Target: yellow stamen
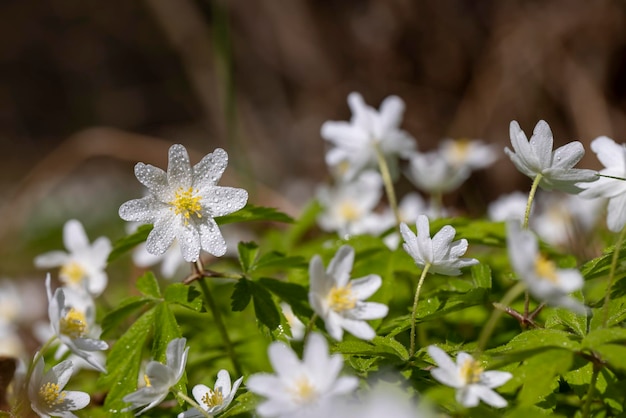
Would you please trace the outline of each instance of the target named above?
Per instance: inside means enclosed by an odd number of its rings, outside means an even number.
[[[307,377],[303,376],[295,382],[295,386],[292,391],[295,398],[299,401],[304,403],[308,402],[312,400],[317,396],[316,391],[314,386],[310,382]]]
[[[460,165],[464,163],[467,157],[469,150],[471,142],[468,138],[461,138],[463,139],[454,140],[450,148],[450,152],[449,156],[452,162],[457,165]]]
[[[71,308],[65,316],[60,321],[60,330],[61,334],[66,335],[73,339],[82,337],[86,335],[87,331],[87,325],[85,315],[81,312],[73,308]]]
[[[539,255],[535,261],[535,272],[538,277],[549,281],[554,283],[558,283],[558,278],[557,271],[555,263],[547,259],[543,256]]]
[[[202,398],[202,402],[209,408],[215,407],[223,404],[224,398],[221,389],[216,390],[218,391],[213,391],[210,389]]]
[[[461,366],[460,373],[462,380],[464,380],[465,384],[469,384],[478,383],[480,380],[480,376],[484,370],[476,360],[470,358],[465,361]]]
[[[339,209],[339,213],[341,217],[347,221],[354,221],[359,219],[361,214],[359,209],[353,202],[349,201],[345,201],[341,203]]]
[[[152,387],[151,382],[147,374],[144,374],[143,376],[146,388],[147,387]]]
[[[357,298],[353,294],[350,283],[344,287],[339,287],[333,286],[328,295],[327,298],[328,303],[331,309],[337,312],[340,312],[352,309],[356,306]]]
[[[41,387],[39,391],[39,395],[42,401],[50,408],[60,404],[65,400],[66,396],[66,391],[60,391],[59,385],[51,382],[47,382]]]
[[[67,284],[79,284],[86,276],[86,272],[82,265],[75,261],[70,261],[62,266],[59,273],[59,276],[62,281]]]
[[[197,195],[198,191],[190,187],[186,190],[181,187],[176,191],[174,200],[169,202],[176,215],[183,215],[186,226],[193,215],[198,218],[202,218],[201,209],[202,211],[202,205],[200,204],[201,196]]]

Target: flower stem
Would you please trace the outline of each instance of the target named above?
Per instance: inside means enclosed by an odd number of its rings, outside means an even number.
[[[616,242],[612,258],[609,275],[609,282],[608,282],[604,300],[603,313],[603,317],[602,326],[606,327],[608,323],[610,295],[614,279],[618,261],[619,257],[620,250],[626,234],[626,227],[624,227],[620,233]]]
[[[396,226],[399,226],[401,222],[397,201],[389,168],[385,157],[378,144],[374,143],[374,147],[376,154],[379,167],[385,188],[389,204],[393,212],[396,222]]]
[[[523,227],[525,229],[527,229],[529,224],[529,219],[532,205],[538,187],[542,179],[542,175],[538,173],[532,184],[529,194],[525,211]]]
[[[414,298],[413,307],[411,317],[411,323],[410,344],[409,357],[413,356],[415,352],[416,323],[417,308],[419,297],[424,280],[432,264],[427,263],[424,267],[417,285],[416,292]]]
[[[312,330],[312,329],[317,318],[317,314],[315,313],[313,313],[306,327],[303,339],[304,340],[306,341],[308,336]]]
[[[174,395],[179,398],[183,400],[189,404],[193,407],[198,410],[199,413],[208,418],[213,418],[213,415],[210,414],[204,409],[196,402],[184,393],[181,391],[173,391]]]
[[[582,418],[588,418],[590,415],[590,409],[593,398],[594,393],[596,384],[600,369],[594,365],[592,374],[591,379],[587,393],[585,397],[585,402],[583,406],[582,413]]]
[[[494,330],[498,320],[504,312],[499,309],[494,309],[487,323],[483,328],[479,337],[476,350],[477,355],[481,353],[485,348],[486,344]],[[505,306],[509,306],[525,289],[525,284],[520,281],[515,286],[511,287],[501,300],[500,305]]]
[[[217,305],[211,294],[206,278],[198,280],[206,304],[212,313],[216,325],[226,347],[227,353],[232,363],[236,373],[239,375],[243,375],[241,367],[236,357],[233,345],[229,338],[228,333]]]

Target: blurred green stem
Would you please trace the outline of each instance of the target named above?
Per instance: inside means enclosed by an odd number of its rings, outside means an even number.
[[[481,352],[485,349],[486,345],[494,330],[498,320],[504,312],[497,308],[493,310],[487,323],[483,328],[478,340],[476,352],[478,356]],[[500,305],[507,307],[525,290],[525,284],[522,282],[518,282],[515,286],[511,287],[501,300]]]
[[[542,179],[542,175],[538,173],[534,180],[530,190],[527,202],[524,218],[523,228],[527,230],[529,223],[529,219],[532,206],[537,189]]]
[[[379,167],[385,188],[389,204],[393,212],[396,222],[396,226],[399,226],[401,222],[397,201],[389,167],[385,158],[384,154],[376,142],[374,145]]]
[[[202,277],[198,281],[200,287],[207,307],[210,309],[219,332],[226,347],[227,353],[232,363],[237,375],[243,375],[242,370],[236,356],[233,345],[229,338],[227,330],[218,307],[210,291],[206,277]]]
[[[620,250],[626,234],[626,227],[624,227],[620,233],[616,242],[612,258],[611,266],[610,267],[609,280],[606,291],[604,300],[603,313],[603,319],[602,323],[603,327],[607,326],[609,314],[609,309],[610,295],[618,263]]]
[[[409,353],[409,357],[413,356],[415,352],[416,326],[417,304],[418,306],[419,297],[424,280],[432,264],[427,263],[424,267],[417,286],[416,291],[414,298],[413,307],[411,317],[410,347]]]
[[[585,402],[583,406],[582,413],[582,418],[590,418],[590,409],[594,394],[598,376],[600,369],[594,365],[592,374],[591,379],[587,393],[585,397]]]

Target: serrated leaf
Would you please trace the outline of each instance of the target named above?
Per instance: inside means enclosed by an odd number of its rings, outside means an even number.
[[[104,409],[118,416],[131,417],[133,413],[122,413],[121,410],[130,405],[122,401],[123,397],[137,389],[137,384],[142,358],[143,351],[147,338],[151,331],[154,323],[155,309],[150,309],[141,316],[113,346],[107,358],[107,373],[100,376],[99,384],[109,388],[104,405]]]
[[[144,295],[148,297],[158,298],[157,299],[161,298],[161,294],[159,286],[156,278],[152,272],[148,271],[138,278],[136,284],[137,289]]]
[[[202,307],[203,302],[198,291],[194,287],[182,284],[183,283],[175,283],[167,286],[164,291],[164,298],[166,302],[177,304],[196,311],[200,311]]]
[[[614,344],[603,344],[605,345],[596,346],[594,351],[599,354],[601,359],[609,363],[609,367],[610,367],[621,372],[626,372],[626,361],[623,359],[626,359],[626,346],[622,345]]]
[[[545,399],[559,387],[558,376],[566,373],[572,364],[574,353],[559,349],[549,349],[549,350],[537,353],[523,362],[513,373],[514,377],[507,386],[514,386],[523,385],[517,399],[521,405],[533,405]]]
[[[259,252],[259,248],[257,244],[253,242],[238,242],[238,255],[241,268],[243,273],[247,273],[253,268]]]
[[[307,289],[300,285],[269,278],[262,278],[257,281],[260,284],[291,306],[293,311],[301,316],[310,317],[313,313],[308,304],[308,293]]]
[[[154,323],[154,335],[152,347],[152,358],[162,363],[166,363],[166,353],[169,342],[182,336],[179,326],[175,317],[171,311],[167,303],[161,303],[155,308]],[[184,373],[182,377],[174,387],[184,393],[186,393],[186,376]]]
[[[584,348],[592,349],[603,344],[610,343],[622,342],[626,341],[626,328],[612,327],[614,328],[605,328],[597,329],[592,331],[583,339],[581,344],[583,349]]]
[[[564,326],[580,337],[584,337],[587,332],[587,316],[574,313],[568,309],[562,308],[555,308],[552,315],[546,320],[545,327],[550,327],[554,324],[558,324]]]
[[[604,254],[585,263],[580,270],[585,280],[609,274],[610,268],[612,262],[613,254],[615,250],[615,245],[605,249]],[[626,248],[622,247],[619,252],[618,265],[619,267],[621,261],[626,260]]]
[[[386,337],[376,336],[372,341],[374,344],[383,348],[385,352],[392,353],[396,355],[399,359],[404,361],[408,360],[409,356],[408,352],[405,346],[397,341],[392,337]]]
[[[617,299],[613,299],[609,301],[608,313],[606,326],[611,327],[620,323],[626,319],[626,298],[622,297]],[[603,323],[605,314],[603,305],[602,307],[592,309],[593,314],[590,321],[590,330],[605,328]]]
[[[352,340],[348,340],[337,343],[332,349],[332,351],[350,355],[369,356],[374,356],[392,359],[397,361],[399,359],[405,362],[408,357],[408,353],[403,345],[389,337],[383,337],[377,336],[372,341]]]
[[[113,245],[112,251],[110,253],[107,259],[107,263],[110,263],[118,258],[127,252],[131,250],[137,245],[143,242],[145,242],[149,234],[153,230],[153,225],[140,225],[135,232],[116,241]]]
[[[100,338],[105,339],[111,338],[116,332],[120,332],[119,327],[121,323],[137,310],[146,305],[153,302],[153,300],[140,296],[128,298],[121,302],[117,308],[107,313],[103,319],[101,324],[102,328],[102,332]]]
[[[250,280],[244,278],[240,278],[234,286],[234,290],[231,296],[231,309],[236,312],[243,311],[247,307],[250,302],[252,295],[251,284]]]
[[[250,392],[246,392],[236,397],[231,407],[227,411],[220,415],[220,418],[226,418],[246,413],[254,410],[258,403],[259,397]]]
[[[253,301],[255,313],[258,320],[272,330],[276,329],[280,324],[280,314],[269,292],[262,286],[252,281],[249,282]]]
[[[576,352],[580,350],[580,344],[574,335],[565,331],[554,329],[534,329],[523,332],[515,337],[504,346],[491,350],[500,354],[507,353],[518,353],[529,352],[551,348],[559,348],[568,351]]]
[[[228,215],[214,218],[218,225],[221,225],[235,222],[256,221],[269,221],[287,223],[292,223],[293,219],[288,215],[274,208],[264,207],[247,204],[245,207],[238,211]]]

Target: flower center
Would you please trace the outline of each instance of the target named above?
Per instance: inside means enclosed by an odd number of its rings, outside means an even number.
[[[450,149],[449,157],[453,164],[458,165],[462,165],[467,158],[470,146],[470,140],[466,138],[462,138],[454,141]]]
[[[85,270],[81,264],[75,261],[70,261],[62,266],[59,273],[59,276],[62,281],[67,284],[78,284],[85,278],[86,274]]]
[[[66,335],[73,339],[79,338],[84,336],[87,332],[87,326],[85,317],[83,313],[73,308],[71,308],[67,313],[60,321],[60,330],[61,334]]]
[[[350,283],[344,287],[339,287],[333,286],[328,294],[327,299],[329,305],[331,309],[337,312],[340,312],[352,309],[356,306],[357,298],[353,294]]]
[[[298,379],[295,383],[295,386],[292,391],[296,399],[302,403],[307,403],[311,401],[316,398],[317,394],[314,386],[312,385],[307,377],[303,376]]]
[[[198,191],[190,187],[186,190],[181,187],[176,191],[174,199],[170,203],[176,215],[183,215],[185,224],[187,226],[192,215],[200,219],[202,216],[201,212],[202,206],[200,203],[201,196],[197,195]]]
[[[39,395],[41,399],[47,406],[51,408],[62,403],[65,399],[66,395],[66,391],[60,391],[59,384],[48,382],[41,386],[39,391]]]
[[[549,281],[557,284],[558,280],[557,271],[555,263],[547,259],[543,256],[539,255],[535,261],[535,272],[538,277]]]
[[[223,404],[224,399],[221,388],[213,392],[211,389],[202,397],[202,402],[209,408],[215,407]]]
[[[466,384],[470,384],[479,383],[481,374],[484,370],[476,360],[472,359],[467,359],[461,367],[460,372],[461,378]]]
[[[359,219],[360,215],[360,211],[358,207],[354,203],[350,201],[345,201],[341,203],[339,210],[340,216],[344,218],[347,221],[354,221]]]
[[[143,377],[145,383],[145,387],[151,387],[152,385],[150,379],[147,374],[144,374]]]

